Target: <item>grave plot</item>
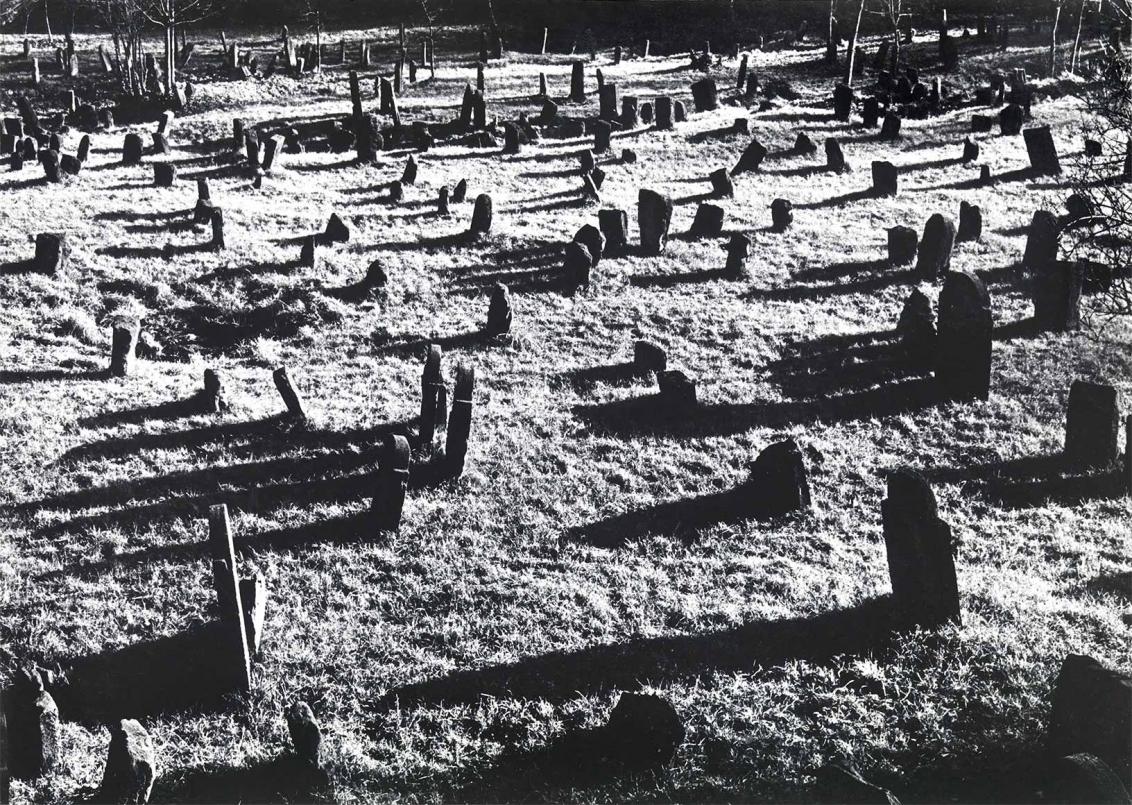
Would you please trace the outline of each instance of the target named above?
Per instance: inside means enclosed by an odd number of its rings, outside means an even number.
[[[0,509],[0,681],[22,680],[19,728],[57,709],[52,762],[12,781],[15,796],[64,803],[96,790],[163,801],[346,800],[791,800],[885,795],[912,801],[1024,799],[1043,764],[1052,690],[1066,656],[1088,654],[1118,699],[1127,665],[1130,369],[1128,323],[1088,330],[1097,274],[1056,252],[1063,222],[1090,214],[1068,196],[1086,145],[1074,81],[1032,77],[1050,38],[1016,16],[994,21],[1010,38],[1003,52],[984,18],[953,19],[944,45],[936,21],[918,21],[899,70],[871,58],[882,38],[864,33],[852,91],[843,91],[845,46],[832,67],[813,28],[640,37],[624,26],[490,31],[460,26],[326,30],[320,52],[301,28],[192,32],[181,74],[194,90],[174,116],[113,114],[91,82],[107,37],[77,33],[60,69],[44,37],[0,36],[5,104],[3,266],[0,270]],[[1084,752],[1123,776],[1117,740],[1089,735],[1059,693],[1058,774],[1102,773]],[[74,127],[56,131],[75,91]]]

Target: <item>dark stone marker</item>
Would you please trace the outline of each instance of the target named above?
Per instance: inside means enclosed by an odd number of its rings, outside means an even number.
[[[929,372],[935,367],[936,337],[935,317],[930,299],[919,290],[915,288],[906,300],[901,312],[896,329],[902,351],[909,365],[918,371]]]
[[[933,629],[950,622],[961,624],[960,604],[953,556],[951,527],[938,516],[936,500],[926,480],[916,471],[902,467],[888,475],[887,496],[882,503],[882,522],[893,595],[893,603],[898,619],[905,625]]]
[[[290,380],[286,367],[279,367],[273,371],[273,380],[278,391],[285,404],[288,414],[296,420],[306,420],[306,415],[302,403]]]
[[[657,378],[661,402],[672,409],[682,409],[693,408],[697,406],[696,383],[680,370],[666,370],[657,374]]]
[[[1106,667],[1090,657],[1071,654],[1066,657],[1060,669],[1052,696],[1050,722],[1047,737],[1047,750],[1051,756],[1056,757],[1085,752],[1096,756],[1108,764],[1127,787],[1132,781],[1132,676]]]
[[[457,182],[453,191],[451,199],[453,203],[461,203],[466,200],[467,188],[467,183],[466,179],[462,179]]]
[[[383,439],[380,464],[377,476],[377,488],[371,504],[371,515],[375,529],[379,531],[395,531],[399,530],[409,475],[409,468],[411,455],[408,441],[404,436],[387,434]]]
[[[544,98],[539,118],[542,124],[547,125],[553,123],[557,117],[558,111],[558,106],[554,101],[549,98]]]
[[[124,326],[115,326],[112,331],[111,355],[109,373],[113,377],[127,377],[131,372],[135,355],[137,338],[139,334],[137,328]]]
[[[610,147],[610,140],[612,129],[610,123],[605,120],[597,120],[594,125],[594,153],[604,153],[608,151]]]
[[[622,99],[621,104],[621,113],[619,119],[620,124],[623,130],[630,130],[636,128],[639,123],[639,119],[638,98],[629,96]]]
[[[919,246],[915,271],[918,277],[925,280],[934,280],[948,273],[950,269],[950,262],[956,236],[956,227],[954,222],[948,217],[938,213],[931,216],[925,226],[924,233]]]
[[[136,165],[141,163],[143,155],[144,147],[142,139],[138,133],[131,132],[126,134],[124,140],[122,161],[124,165]]]
[[[761,519],[779,517],[793,512],[807,510],[812,502],[808,479],[808,475],[802,454],[795,440],[791,438],[770,445],[763,449],[751,464],[747,487],[752,493],[749,502],[752,514]]]
[[[401,179],[402,185],[410,185],[415,184],[418,172],[418,166],[414,157],[410,155],[407,160]]]
[[[738,69],[736,85],[736,92],[742,92],[745,86],[748,74],[748,65],[749,57],[747,53],[742,54],[740,65]]]
[[[717,88],[714,80],[710,78],[705,78],[691,84],[691,90],[696,111],[701,112],[712,111],[718,108]]]
[[[894,140],[899,137],[902,123],[901,118],[894,113],[890,112],[884,117],[879,135],[880,140]]]
[[[640,233],[642,251],[647,255],[658,255],[664,250],[672,217],[673,205],[671,198],[648,189],[639,190],[638,210],[638,226]]]
[[[442,350],[438,345],[430,345],[422,375],[422,398],[419,425],[420,446],[431,446],[434,440],[438,417],[445,414],[445,405],[443,398],[446,394],[441,370]]]
[[[225,662],[222,683],[245,693],[251,690],[251,654],[248,641],[233,539],[226,503],[210,506],[208,543],[212,562],[213,580],[220,612],[220,620],[223,630],[224,644],[222,650],[229,662]]]
[[[1070,466],[1081,468],[1111,466],[1119,457],[1119,402],[1117,390],[1111,385],[1076,380],[1071,386],[1067,408],[1064,456]]]
[[[598,211],[598,224],[601,232],[605,238],[607,252],[612,255],[623,254],[628,246],[628,221],[627,214],[624,210],[616,209],[603,209]]]
[[[678,100],[673,100],[673,118],[675,123],[681,123],[686,121],[686,111],[683,102]]]
[[[891,162],[883,161],[872,161],[872,186],[873,194],[878,197],[898,195],[898,170]]]
[[[1037,267],[1055,262],[1058,255],[1060,228],[1055,214],[1047,210],[1039,210],[1034,213],[1028,231],[1027,240],[1023,257],[1023,264],[1032,271]]]
[[[833,96],[834,117],[838,120],[845,122],[850,120],[854,98],[854,93],[851,87],[844,84],[839,84],[834,87]]]
[[[507,154],[518,154],[521,150],[521,134],[519,126],[509,121],[503,124],[504,134],[504,144],[502,153]]]
[[[599,119],[610,122],[616,121],[618,117],[618,96],[616,83],[605,83],[599,90]]]
[[[993,129],[996,120],[993,116],[978,114],[974,114],[971,119],[971,133],[990,133]]]
[[[747,235],[737,233],[732,235],[726,247],[727,257],[725,267],[726,276],[737,279],[746,276],[746,262],[750,252],[751,240]]]
[[[215,249],[225,249],[224,228],[224,221],[223,210],[217,207],[213,207],[211,211],[210,223],[212,236],[211,243],[211,247]]]
[[[992,334],[993,328],[990,297],[983,282],[975,275],[963,272],[952,271],[947,274],[939,300],[938,337],[936,379],[941,398],[954,400],[985,399],[989,398],[992,356]]]
[[[204,413],[219,413],[227,409],[227,404],[224,397],[223,387],[220,376],[215,370],[209,368],[204,370],[203,383],[203,393],[201,399],[201,407]]]
[[[806,155],[815,154],[817,150],[817,146],[813,141],[805,132],[798,132],[793,149],[795,153]]]
[[[824,146],[826,153],[828,169],[840,172],[846,168],[846,163],[840,143],[836,138],[831,137],[824,140]]]
[[[66,271],[69,255],[69,243],[65,233],[38,233],[36,238],[34,264],[36,272],[50,275],[61,274]]]
[[[869,96],[864,99],[862,107],[862,124],[865,128],[872,129],[877,126],[880,115],[880,107],[879,100],[874,96]]]
[[[956,242],[980,241],[982,232],[982,219],[981,208],[965,201],[960,201],[959,222],[956,238]]]
[[[464,469],[470,434],[475,376],[473,367],[461,364],[457,367],[452,406],[446,436],[445,457],[449,473],[457,478]]]
[[[644,374],[651,372],[661,373],[667,369],[667,359],[665,351],[659,346],[652,342],[645,340],[637,340],[634,344],[634,355],[633,364],[635,371]]]
[[[176,167],[174,163],[166,162],[159,162],[153,164],[154,170],[154,183],[156,187],[161,187],[166,188],[172,186],[176,179]]]
[[[734,187],[732,181],[725,168],[719,168],[711,173],[709,177],[712,187],[712,196],[716,198],[722,198],[733,197],[734,193]]]
[[[295,701],[286,709],[285,716],[294,754],[301,764],[318,769],[321,765],[320,751],[322,739],[321,729],[309,705],[302,701]]]
[[[655,99],[655,127],[659,130],[667,130],[673,128],[673,104],[672,99],[666,96],[662,96]]]
[[[1031,166],[1034,172],[1040,175],[1059,175],[1062,171],[1056,147],[1049,126],[1042,126],[1025,129],[1023,135]]]
[[[108,726],[111,737],[106,764],[98,798],[101,802],[148,803],[156,773],[156,765],[153,745],[149,735],[139,722],[133,719],[122,719]]]
[[[1003,136],[1014,136],[1021,133],[1024,120],[1024,111],[1021,106],[1014,104],[1009,104],[999,112],[999,121],[1000,131]]]
[[[447,216],[450,214],[449,203],[449,189],[445,186],[438,191],[437,208],[438,215]]]
[[[596,267],[599,263],[605,251],[606,243],[606,239],[599,228],[587,223],[579,229],[574,237],[574,241],[581,243],[586,246],[592,260],[591,267]]]
[[[980,148],[979,144],[969,137],[965,137],[964,143],[962,161],[966,163],[977,161],[980,155]]]
[[[768,153],[768,149],[755,138],[747,147],[734,168],[730,171],[733,176],[746,172],[753,171],[757,171]]]
[[[718,237],[722,232],[724,217],[724,210],[719,206],[705,203],[698,206],[690,231],[691,235],[696,238],[707,238]]]
[[[489,304],[487,320],[483,331],[485,335],[492,336],[501,335],[509,332],[512,324],[512,308],[507,286],[498,282],[494,285]]]
[[[317,237],[313,235],[309,235],[303,238],[301,246],[299,262],[301,267],[312,269],[317,267]]]
[[[577,241],[573,241],[565,246],[563,272],[567,285],[574,290],[589,287],[591,269],[595,261],[586,245]]]
[[[1087,753],[1078,753],[1049,761],[1044,767],[1042,778],[1042,793],[1045,801],[1053,803],[1111,803],[1125,805],[1132,801],[1125,786],[1112,768],[1097,756]]]
[[[643,124],[648,125],[654,122],[654,113],[652,104],[648,102],[643,102],[640,107],[640,119]]]
[[[776,231],[781,232],[786,230],[793,222],[793,209],[792,204],[789,200],[778,198],[771,203],[772,223],[772,228]]]
[[[1079,304],[1083,288],[1083,274],[1081,266],[1077,261],[1052,261],[1028,264],[1031,297],[1034,307],[1035,325],[1039,331],[1069,331],[1076,330],[1080,327]]]
[[[332,243],[343,242],[348,242],[350,237],[350,233],[349,229],[337,213],[332,213],[329,219],[323,234],[323,239],[328,242]]]
[[[677,712],[667,701],[651,694],[627,692],[621,694],[604,729],[606,745],[613,748],[618,762],[629,770],[641,771],[663,767],[671,761],[685,737],[685,729]]]
[[[576,103],[582,103],[585,99],[585,90],[584,67],[583,61],[576,60],[572,63],[569,101]]]
[[[43,676],[36,668],[29,666],[17,669],[15,676],[3,699],[3,714],[7,726],[6,758],[0,758],[0,762],[15,779],[34,780],[54,769],[60,757],[58,708],[52,696],[45,690]]]
[[[154,133],[152,137],[153,141],[153,153],[159,155],[169,155],[171,151],[166,135],[159,133]]]
[[[50,183],[57,183],[61,181],[60,162],[60,157],[58,151],[51,149],[39,152],[39,160],[43,168],[46,181]]]
[[[469,233],[473,237],[489,234],[492,225],[493,211],[492,198],[486,194],[479,194],[475,200]]]
[[[1084,152],[1086,157],[1094,158],[1102,155],[1103,151],[1102,144],[1098,141],[1087,137],[1084,142]]]

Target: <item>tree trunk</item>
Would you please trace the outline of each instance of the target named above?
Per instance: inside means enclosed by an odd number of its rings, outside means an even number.
[[[50,21],[47,0],[44,0],[44,17],[48,39],[51,44],[54,44],[54,41]]]
[[[858,12],[852,35],[849,42],[849,50],[848,54],[846,78],[844,83],[848,86],[852,86],[854,75],[855,61],[859,31],[861,21],[865,4],[865,0],[859,0],[859,5]]]
[[[1076,73],[1078,65],[1078,59],[1080,47],[1080,40],[1082,31],[1085,8],[1087,0],[1081,0],[1077,31],[1072,51],[1070,68],[1072,72]]]
[[[1057,63],[1058,31],[1061,13],[1064,0],[1058,0],[1052,26],[1049,59],[1049,73],[1050,77],[1056,77]]]

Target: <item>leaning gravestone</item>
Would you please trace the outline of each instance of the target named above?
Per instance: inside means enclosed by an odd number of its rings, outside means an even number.
[[[795,153],[806,155],[815,154],[817,150],[817,146],[813,141],[805,132],[799,132],[796,137],[793,149]]]
[[[712,196],[716,198],[722,198],[733,197],[734,193],[734,188],[733,183],[725,168],[719,168],[711,173],[709,177],[712,187]]]
[[[936,367],[936,381],[941,398],[954,400],[985,399],[989,398],[992,355],[992,339],[993,325],[990,300],[986,287],[977,276],[965,272],[949,271],[946,277],[939,301],[938,340]]]
[[[825,140],[824,144],[827,160],[827,169],[839,172],[846,169],[846,163],[840,143],[836,138],[830,137]]]
[[[111,738],[98,800],[102,802],[127,803],[147,803],[157,774],[153,745],[149,735],[139,722],[133,719],[121,719],[109,726]]]
[[[289,416],[298,421],[306,420],[306,416],[302,402],[293,386],[286,367],[280,366],[273,371],[273,380],[278,392],[283,400]]]
[[[980,155],[980,145],[970,137],[966,137],[964,141],[964,146],[962,158],[962,162],[967,163],[973,162],[978,160]]]
[[[742,173],[759,170],[761,164],[768,153],[768,149],[755,138],[747,147],[737,163],[731,172],[731,176],[736,176]]]
[[[1022,131],[1032,170],[1038,175],[1056,175],[1062,172],[1057,150],[1049,126],[1043,126],[1026,129]]]
[[[246,693],[251,690],[251,656],[247,636],[233,539],[230,526],[227,506],[223,503],[209,507],[209,548],[212,560],[213,579],[220,611],[220,623],[223,630],[223,645],[219,649],[222,660],[219,668],[222,685]]]
[[[371,505],[371,515],[375,529],[379,531],[399,531],[409,474],[411,452],[407,439],[402,435],[387,434],[383,441],[377,480],[377,487]]]
[[[664,250],[672,217],[673,205],[671,198],[649,189],[639,190],[638,210],[638,225],[640,233],[642,251],[647,255],[658,255]]]
[[[453,476],[459,476],[464,468],[470,435],[475,375],[472,367],[461,364],[457,368],[452,405],[446,437],[445,456],[449,473]]]
[[[1067,411],[1064,457],[1070,466],[1080,468],[1110,466],[1119,456],[1119,402],[1116,388],[1110,385],[1077,380],[1071,385]]]
[[[938,516],[935,497],[923,476],[911,469],[899,469],[889,474],[887,496],[882,503],[882,522],[893,595],[893,608],[899,621],[906,625],[934,629],[949,622],[960,623],[961,619],[956,574],[952,552],[951,527]]]
[[[575,241],[566,245],[564,252],[563,274],[567,285],[573,292],[580,288],[589,288],[590,274],[594,261],[592,256],[585,244]]]
[[[956,228],[954,222],[948,217],[938,213],[931,216],[926,224],[917,254],[916,271],[917,276],[925,280],[935,280],[949,272],[951,258],[956,236]]]
[[[576,233],[573,240],[584,245],[591,257],[591,268],[596,268],[605,252],[606,244],[606,239],[599,228],[587,223],[581,227]]]

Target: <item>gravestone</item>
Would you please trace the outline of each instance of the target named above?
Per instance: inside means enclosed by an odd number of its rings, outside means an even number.
[[[978,160],[980,155],[980,145],[969,136],[965,138],[962,159],[963,163],[970,163]]]
[[[612,129],[610,123],[605,120],[599,120],[594,123],[594,153],[604,153],[608,151],[610,147],[610,141]]]
[[[603,209],[598,211],[598,223],[601,233],[605,236],[607,252],[612,255],[620,255],[626,251],[628,244],[628,221],[627,214],[624,210],[616,209]]]
[[[925,226],[924,233],[919,245],[915,270],[918,277],[925,280],[934,280],[948,273],[956,235],[956,226],[949,217],[936,213],[929,218]]]
[[[453,400],[446,437],[445,456],[450,476],[458,477],[464,470],[470,433],[475,376],[473,367],[461,364],[457,368],[453,396]]]
[[[493,215],[493,205],[491,197],[486,194],[479,194],[475,200],[469,231],[469,235],[474,238],[488,234],[491,230]]]
[[[148,803],[157,769],[153,745],[149,735],[139,722],[133,719],[121,719],[109,725],[110,741],[105,768],[98,796],[99,802]]]
[[[586,246],[592,260],[591,267],[597,267],[605,251],[606,239],[599,228],[587,223],[581,227],[576,233],[573,240]]]
[[[510,331],[513,316],[508,287],[498,281],[493,288],[488,310],[487,320],[482,333],[488,336],[504,335]]]
[[[976,114],[971,117],[971,125],[970,129],[972,133],[990,133],[993,129],[995,122],[995,117],[988,115]]]
[[[328,221],[322,236],[323,240],[330,243],[341,243],[348,242],[350,238],[350,232],[347,226],[337,213],[332,213]]]
[[[707,238],[718,237],[722,232],[724,216],[724,211],[721,207],[711,204],[699,204],[690,231],[693,238]]]
[[[157,187],[167,188],[172,187],[176,179],[176,167],[174,163],[166,162],[159,162],[153,164],[154,172],[154,185]]]
[[[163,134],[159,133],[155,133],[152,135],[153,145],[153,153],[157,155],[169,155],[171,151],[167,137]]]
[[[449,196],[450,196],[448,188],[445,186],[438,191],[437,206],[438,215],[447,216],[450,214],[449,203]]]
[[[660,770],[670,762],[685,739],[686,731],[678,713],[667,701],[653,694],[625,692],[620,695],[603,730],[604,743],[613,749],[613,760],[617,765],[634,772]]]
[[[129,326],[115,326],[112,330],[111,356],[110,360],[109,373],[111,377],[125,377],[131,375],[136,349],[136,344],[139,332],[137,327]]]
[[[814,154],[817,150],[817,146],[809,136],[804,132],[799,132],[796,137],[793,151],[798,154],[807,155]]]
[[[981,208],[965,201],[960,201],[959,222],[956,238],[956,243],[963,242],[980,241],[982,232],[982,219]]]
[[[887,496],[882,503],[882,522],[892,588],[893,608],[899,621],[904,625],[933,629],[951,622],[958,625],[961,621],[959,596],[952,550],[952,535],[950,526],[939,517],[935,497],[925,478],[913,469],[901,468],[890,473],[887,482]]]
[[[1014,104],[1009,104],[999,112],[999,123],[1001,136],[1014,136],[1022,133],[1022,126],[1024,122],[1024,111],[1021,106]]]
[[[544,125],[548,125],[554,122],[557,117],[558,109],[558,105],[552,100],[546,97],[543,102],[539,118],[540,122]]]
[[[850,120],[854,98],[854,93],[851,87],[844,84],[839,84],[835,86],[833,93],[833,99],[834,117],[843,122],[847,122]]]
[[[1034,320],[1037,331],[1071,331],[1080,328],[1079,305],[1084,283],[1082,265],[1075,260],[1053,260],[1028,265],[1031,298],[1034,308]]]
[[[865,128],[872,129],[877,126],[880,115],[880,107],[879,100],[874,96],[869,96],[864,99],[862,109],[862,124]]]
[[[40,233],[36,235],[34,264],[36,272],[49,275],[63,274],[67,270],[69,255],[69,243],[66,233]]]
[[[686,121],[686,111],[683,102],[679,100],[673,100],[672,104],[673,114],[673,119],[675,123],[681,123]]]
[[[732,181],[725,168],[720,168],[710,173],[709,178],[712,188],[712,196],[716,198],[726,198],[733,197],[734,193],[734,187]]]
[[[750,122],[748,117],[737,117],[733,123],[730,132],[736,134],[748,135],[750,130]]]
[[[224,228],[224,221],[223,210],[217,207],[213,207],[211,211],[211,216],[210,220],[211,228],[211,247],[214,249],[225,249]]]
[[[453,203],[461,203],[465,201],[467,192],[467,183],[466,179],[460,179],[457,183],[454,188],[451,199]]]
[[[1058,255],[1060,232],[1060,227],[1056,215],[1049,210],[1039,210],[1034,213],[1028,230],[1027,239],[1023,257],[1023,265],[1032,271],[1038,267],[1055,262]]]
[[[604,121],[613,122],[618,119],[618,96],[617,85],[612,83],[605,83],[599,91],[599,118]]]
[[[734,233],[725,247],[727,257],[724,271],[726,276],[733,278],[741,278],[746,276],[746,262],[750,254],[751,240],[748,236],[740,233]]]
[[[584,67],[583,61],[578,60],[574,60],[571,66],[571,76],[569,100],[575,103],[582,103],[585,99],[585,90]]]
[[[291,381],[286,367],[280,366],[273,371],[273,380],[278,392],[283,400],[289,416],[293,419],[299,421],[304,421],[306,416],[302,402]]]
[[[17,779],[34,780],[52,771],[60,760],[59,711],[53,697],[46,691],[44,676],[35,666],[20,666],[16,671],[10,686],[0,698],[6,729],[6,757],[0,757],[0,766],[6,766],[5,771]]]
[[[60,162],[59,152],[53,149],[50,149],[39,152],[39,160],[43,168],[46,181],[50,183],[57,183],[61,181]]]
[[[985,286],[977,276],[965,272],[949,271],[946,276],[939,301],[936,379],[941,398],[953,400],[984,399],[989,398],[992,355],[992,335],[993,327],[990,298]]]
[[[714,80],[709,77],[695,82],[691,85],[691,90],[696,111],[701,112],[712,111],[718,108],[717,88]]]
[[[671,98],[666,96],[661,96],[656,98],[655,103],[655,127],[659,130],[667,130],[673,128],[673,103]]]
[[[322,739],[321,729],[309,705],[302,701],[295,701],[286,709],[285,716],[294,753],[299,762],[308,767],[317,768],[321,766],[320,750]]]
[[[1023,135],[1032,170],[1038,175],[1058,175],[1062,171],[1056,148],[1049,126],[1043,126],[1024,129]]]
[[[663,405],[674,410],[682,410],[697,407],[696,383],[681,370],[666,370],[657,373],[657,377],[660,399]]]
[[[399,531],[408,481],[411,454],[408,440],[402,435],[387,434],[383,438],[379,468],[377,476],[377,488],[371,504],[371,516],[375,529],[379,531]]]
[[[749,505],[751,514],[761,519],[780,517],[790,513],[808,509],[811,504],[811,495],[806,467],[801,451],[793,438],[771,444],[763,449],[749,467],[749,476],[745,488],[749,491],[744,500]]]
[[[879,135],[879,139],[884,140],[894,140],[899,137],[902,123],[901,118],[894,113],[890,112],[884,116],[884,117]]]
[[[647,255],[658,255],[665,249],[674,205],[671,198],[649,189],[641,189],[639,193],[638,206],[638,226],[640,233],[642,252]]]
[[[902,309],[896,329],[902,352],[909,366],[919,372],[930,372],[935,364],[936,336],[935,319],[930,299],[919,290],[915,288],[906,300]]]
[[[653,123],[654,119],[654,114],[653,105],[648,102],[641,103],[640,112],[640,119],[643,124],[648,125]]]
[[[768,153],[768,149],[755,138],[747,147],[737,163],[730,173],[735,176],[745,172],[757,171]]]
[[[736,85],[736,92],[742,92],[745,86],[748,74],[748,61],[749,57],[747,53],[743,53],[741,59],[738,69]]]
[[[404,185],[410,185],[415,184],[418,172],[418,166],[414,157],[411,154],[408,158],[400,181]]]
[[[208,544],[212,561],[213,579],[220,611],[220,621],[223,632],[223,644],[220,650],[223,661],[220,668],[222,685],[246,693],[251,690],[251,656],[248,643],[233,539],[230,527],[227,504],[218,504],[210,507]]]
[[[204,371],[203,380],[203,393],[201,399],[201,408],[204,413],[219,413],[227,409],[227,404],[225,400],[221,379],[218,373],[213,369],[207,367]]]
[[[827,169],[839,172],[845,170],[846,164],[842,149],[839,141],[836,138],[830,137],[823,141],[827,159]]]
[[[1065,659],[1058,674],[1051,699],[1051,711],[1046,743],[1049,756],[1056,757],[1085,752],[1096,756],[1109,765],[1126,787],[1132,784],[1132,676],[1109,668],[1089,656],[1070,654]]]
[[[658,344],[645,340],[637,340],[634,344],[634,353],[633,366],[635,371],[642,374],[646,374],[651,372],[662,373],[667,369],[667,359],[665,351]]]
[[[268,137],[264,143],[262,168],[264,172],[269,172],[273,169],[275,161],[283,143],[283,138],[278,135]]]
[[[873,194],[878,197],[898,195],[898,170],[890,161],[872,161],[872,186]]]
[[[563,273],[567,286],[575,290],[579,288],[589,288],[590,273],[594,260],[589,250],[584,243],[573,241],[565,246],[564,255]]]
[[[442,351],[439,345],[430,345],[422,375],[421,383],[422,387],[421,408],[419,423],[419,443],[421,447],[431,447],[435,437],[436,428],[439,418],[444,416],[446,405],[446,392],[443,381],[441,365]]]
[[[1067,803],[1121,803],[1125,805],[1132,801],[1123,783],[1112,768],[1103,759],[1088,753],[1078,753],[1055,759],[1043,766],[1042,783],[1042,794],[1046,802]]]
[[[629,96],[622,99],[621,106],[621,113],[619,119],[622,130],[631,130],[637,127],[639,123],[638,98]]]
[[[1106,384],[1075,380],[1071,387],[1067,407],[1064,455],[1067,464],[1074,468],[1109,467],[1119,458],[1119,402],[1116,388]]]
[[[1084,152],[1086,157],[1093,158],[1102,156],[1103,150],[1101,142],[1091,138],[1086,138],[1084,142]]]

